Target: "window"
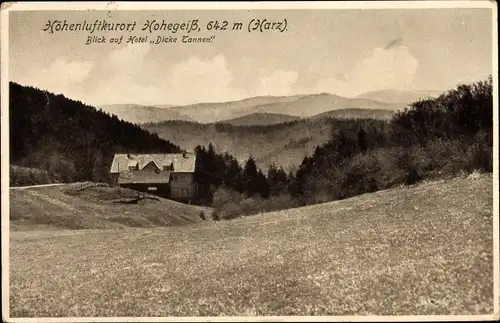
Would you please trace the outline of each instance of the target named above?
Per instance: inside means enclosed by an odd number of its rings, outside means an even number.
[[[186,197],[190,195],[189,193],[189,189],[185,188],[183,188],[182,191],[182,196]]]

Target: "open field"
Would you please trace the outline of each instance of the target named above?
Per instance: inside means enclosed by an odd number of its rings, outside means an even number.
[[[207,222],[179,227],[43,232],[11,232],[10,248],[10,308],[12,317],[45,316],[187,316],[250,315],[351,315],[490,314],[493,310],[492,207],[492,175],[482,175],[478,178],[460,178],[362,195],[350,199],[222,222]]]
[[[144,199],[135,204],[120,203],[134,200],[138,193],[131,190],[115,187],[95,186],[91,183],[82,183],[78,184],[59,184],[30,187],[10,187],[10,210],[11,230],[35,230],[40,228],[65,229],[102,229],[107,228],[173,226],[201,222],[199,215],[202,210],[208,215],[211,210],[207,208],[184,204],[165,199]]]

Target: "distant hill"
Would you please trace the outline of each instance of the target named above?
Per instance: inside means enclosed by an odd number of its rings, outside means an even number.
[[[359,98],[347,98],[335,95],[334,94],[322,93],[323,94],[318,94],[303,96],[292,102],[288,103],[277,103],[258,106],[254,108],[257,112],[280,113],[305,118],[309,117],[333,110],[352,109],[369,109],[388,110],[395,111],[404,108],[404,105],[398,103],[394,104]]]
[[[283,114],[271,113],[253,113],[248,115],[228,120],[222,121],[225,123],[242,126],[265,125],[278,124],[293,121],[300,119],[299,117],[291,116]]]
[[[304,156],[312,154],[317,145],[325,143],[331,136],[332,121],[325,118],[317,119],[300,119],[278,124],[242,126],[225,123],[212,123],[208,124],[180,121],[167,121],[159,123],[142,124],[143,128],[153,133],[157,133],[160,138],[169,138],[185,149],[192,150],[198,145],[206,145],[212,143],[217,152],[227,152],[234,156],[241,163],[245,162],[250,156],[254,157],[259,167],[266,171],[269,165],[273,163],[283,166],[285,170],[289,170],[300,164]]]
[[[174,107],[168,108],[172,111],[176,111],[183,115],[187,115],[193,120],[200,123],[208,123],[221,122],[257,113],[279,114],[295,117],[305,118],[329,111],[343,109],[380,109],[393,111],[401,109],[406,105],[399,103],[388,103],[362,98],[348,98],[326,93],[321,94],[303,95],[280,97],[266,96],[268,97],[257,97],[239,101],[224,102],[218,103],[206,103],[184,106]]]
[[[388,120],[393,116],[395,111],[390,110],[376,109],[357,109],[354,108],[350,109],[346,109],[334,110],[323,113],[310,117],[310,119],[315,120],[323,118],[331,118],[354,119],[364,118],[379,119]]]
[[[271,104],[280,103],[288,103],[296,100],[301,96],[284,96],[280,97],[276,96],[260,96],[237,101],[204,103],[182,106],[177,106],[169,108],[172,110],[188,116],[194,121],[202,123],[210,123],[228,120],[240,117],[257,112],[269,112],[267,111],[255,111],[255,107]]]
[[[388,90],[371,91],[357,96],[357,98],[374,100],[382,102],[393,103],[393,104],[398,103],[409,104],[417,101],[421,99],[426,99],[430,97],[434,98],[439,96],[443,92],[441,91],[430,90],[426,91],[408,91],[388,89]]]
[[[134,123],[142,123],[167,120],[186,120],[184,121],[192,120],[191,118],[175,110],[170,109],[170,106],[166,105],[159,107],[137,105],[135,104],[116,104],[112,105],[105,105],[97,107],[110,114],[113,114],[122,120]]]
[[[169,141],[160,138],[131,123],[119,120],[117,116],[111,116],[81,102],[69,99],[61,95],[56,95],[36,88],[24,86],[10,81],[9,99],[10,135],[10,164],[48,171],[64,182],[93,180],[92,181],[106,180],[109,175],[109,169],[115,152],[162,152],[169,153],[180,152],[180,148]]]

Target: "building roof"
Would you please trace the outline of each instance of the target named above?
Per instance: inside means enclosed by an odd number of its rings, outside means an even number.
[[[124,171],[119,173],[118,178],[118,184],[144,184],[148,183],[153,184],[151,183],[158,184],[165,184],[169,183],[171,171],[162,171],[158,173],[144,172],[136,171],[130,172],[132,171]]]
[[[192,173],[195,171],[196,155],[193,153],[179,153],[177,154],[115,154],[111,167],[110,173],[120,173],[128,170],[128,166],[138,166],[139,170],[141,170],[149,163],[153,161],[158,167],[163,167],[173,165],[174,168],[172,172]],[[136,160],[138,164],[135,163]]]
[[[133,159],[129,160],[127,166],[130,167],[134,167],[138,166],[138,161],[136,160],[131,160]]]

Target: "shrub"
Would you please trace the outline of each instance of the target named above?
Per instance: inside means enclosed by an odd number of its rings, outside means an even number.
[[[421,180],[422,180],[422,176],[420,174],[418,170],[415,166],[411,165],[410,165],[407,170],[406,172],[405,183],[407,185],[412,185],[416,183]]]
[[[228,220],[236,218],[242,215],[243,215],[243,213],[239,204],[232,202],[228,202],[230,203],[225,204],[221,210],[220,209],[221,216],[223,219]]]
[[[231,202],[238,203],[241,199],[242,198],[240,193],[227,187],[219,187],[214,193],[212,206],[216,209],[222,209],[227,203]]]
[[[214,210],[211,215],[213,221],[220,221],[221,219],[221,218],[218,211],[214,209]]]
[[[467,159],[467,165],[468,171],[476,170],[476,169],[485,171],[492,172],[493,166],[493,161],[492,138],[490,138],[490,133],[480,130],[474,138],[472,142],[467,149],[466,153]]]
[[[40,169],[11,165],[10,168],[10,185],[13,186],[38,185],[43,184],[48,184],[52,183],[57,182],[56,177],[47,171]]]

